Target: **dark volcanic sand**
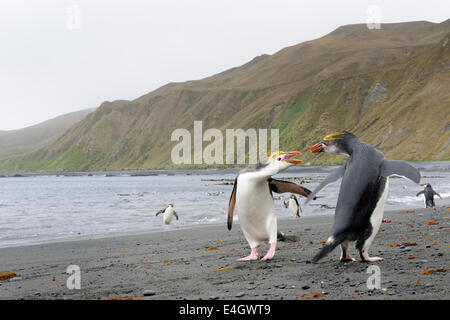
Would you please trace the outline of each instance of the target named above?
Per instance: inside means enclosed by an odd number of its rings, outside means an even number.
[[[142,298],[144,290],[153,290],[155,294],[144,299],[294,299],[313,296],[312,292],[324,292],[324,296],[313,299],[449,299],[449,281],[448,244],[450,210],[442,205],[437,213],[430,209],[417,209],[410,214],[403,211],[386,212],[384,218],[390,219],[392,223],[383,223],[371,249],[370,255],[384,257],[384,261],[367,264],[358,261],[344,264],[338,261],[340,249],[336,249],[317,264],[306,263],[323,245],[319,242],[328,238],[334,216],[314,217],[278,220],[279,229],[289,235],[299,235],[299,241],[292,243],[280,242],[274,260],[268,261],[237,262],[236,259],[248,254],[247,244],[237,222],[229,232],[225,225],[201,226],[195,228],[109,238],[64,242],[31,246],[0,249],[0,272],[11,271],[21,274],[22,279],[18,281],[0,281],[0,299],[104,299],[112,296]],[[66,288],[66,268],[70,265],[79,265],[81,269],[81,290],[70,290]],[[371,265],[377,265],[381,272],[381,290],[369,290],[365,284],[369,276],[366,269]],[[391,247],[390,243],[417,242],[418,246]],[[421,275],[426,267],[430,270],[440,268],[444,270],[430,275]],[[269,246],[265,245],[260,248],[260,257],[264,255]],[[356,251],[352,244],[350,252],[357,259]],[[438,225],[426,225],[430,220],[437,221]],[[216,245],[216,250],[203,250]]]

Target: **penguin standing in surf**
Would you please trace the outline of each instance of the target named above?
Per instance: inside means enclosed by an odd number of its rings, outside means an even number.
[[[349,241],[356,241],[356,245],[361,261],[368,262],[383,260],[379,257],[369,257],[368,251],[378,231],[383,218],[384,206],[388,193],[389,175],[396,175],[403,176],[416,183],[420,182],[421,175],[417,169],[405,162],[393,160],[386,160],[383,154],[373,147],[363,142],[350,132],[343,131],[334,133],[327,136],[320,142],[310,148],[311,153],[325,152],[350,156],[345,164],[334,171],[309,195],[306,203],[324,187],[342,177],[340,189],[335,212],[335,220],[331,235],[322,249],[311,261],[315,263],[332,251],[336,246],[341,245],[341,261],[355,260],[348,253]]]
[[[173,203],[170,203],[168,207],[165,209],[160,210],[156,213],[156,217],[157,216],[162,213],[163,213],[163,220],[164,224],[170,224],[172,221],[174,216],[175,217],[177,221],[179,219],[178,215],[174,209],[172,208],[174,207]]]
[[[424,190],[423,190],[416,194],[416,196],[418,196],[423,193],[424,194],[425,208],[435,208],[434,195],[436,195],[440,197],[442,200],[442,197],[438,193],[434,191],[431,185],[432,184],[426,183],[420,186],[425,186]]]
[[[234,210],[236,209],[242,231],[251,248],[251,255],[237,260],[240,261],[258,260],[258,248],[262,242],[269,241],[270,248],[262,260],[272,259],[275,254],[277,239],[277,222],[272,192],[281,193],[287,192],[296,193],[306,197],[312,192],[295,183],[273,179],[272,176],[302,161],[291,158],[302,153],[298,151],[286,152],[271,153],[268,159],[255,165],[252,165],[240,171],[235,181],[231,196],[229,201],[227,225],[229,230],[231,230]]]

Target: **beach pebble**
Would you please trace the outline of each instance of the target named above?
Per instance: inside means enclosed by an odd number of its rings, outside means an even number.
[[[215,300],[219,299],[219,296],[212,296],[208,297],[208,300]]]
[[[275,267],[280,268],[284,266],[281,264],[275,264]]]
[[[303,229],[305,230],[303,231],[310,231],[312,229],[308,227],[307,227]]]
[[[146,296],[151,296],[155,295],[155,291],[151,290],[144,290],[143,295]]]
[[[234,296],[238,297],[242,297],[246,294],[243,292],[239,292]]]
[[[305,290],[310,289],[310,286],[306,285],[305,285],[301,287],[303,288],[301,289]]]

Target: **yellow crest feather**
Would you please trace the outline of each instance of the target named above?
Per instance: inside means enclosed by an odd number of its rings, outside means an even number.
[[[335,140],[340,139],[344,139],[341,137],[334,137],[336,136],[345,134],[342,132],[335,132],[337,133],[330,134],[325,137],[324,140],[327,141]]]
[[[280,151],[276,152],[269,152],[267,153],[268,157],[277,156],[282,154],[286,154],[284,153],[286,152]]]

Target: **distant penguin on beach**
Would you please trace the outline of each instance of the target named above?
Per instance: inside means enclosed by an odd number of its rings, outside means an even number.
[[[173,203],[170,203],[168,207],[165,209],[160,210],[156,213],[156,217],[157,216],[162,213],[163,213],[163,221],[166,225],[171,223],[174,216],[175,217],[177,221],[179,219],[178,215],[174,209],[172,208],[174,207]]]
[[[236,209],[240,225],[244,235],[250,246],[252,253],[248,256],[237,260],[240,261],[258,260],[258,248],[260,244],[268,240],[270,248],[262,260],[272,259],[275,254],[277,239],[277,234],[284,239],[284,234],[277,232],[277,222],[272,192],[280,193],[289,192],[296,193],[306,197],[312,192],[301,186],[294,183],[270,178],[274,175],[301,161],[291,158],[302,153],[298,151],[285,152],[281,152],[271,153],[266,161],[259,162],[258,164],[252,165],[240,171],[235,181],[229,202],[227,224],[230,231],[232,227],[234,209]]]
[[[423,190],[416,194],[416,196],[418,196],[423,193],[424,195],[425,208],[435,208],[434,195],[436,195],[440,197],[442,200],[442,197],[438,193],[434,191],[430,183],[420,184],[425,187],[424,190]]]
[[[320,142],[310,148],[311,153],[326,152],[336,154],[343,154],[349,156],[347,162],[342,166],[334,170],[309,196],[306,203],[324,187],[342,177],[335,213],[335,222],[330,236],[321,250],[311,261],[315,263],[332,251],[336,246],[341,245],[341,261],[355,260],[348,253],[349,241],[355,241],[361,261],[368,262],[383,260],[379,257],[369,257],[368,251],[378,231],[383,218],[384,206],[388,193],[389,175],[402,175],[416,183],[420,182],[420,172],[415,168],[404,161],[386,160],[383,154],[372,146],[361,141],[352,133],[344,131],[328,135]]]
[[[300,212],[301,212],[301,208],[295,195],[293,194],[291,194],[289,200],[284,202],[285,207],[288,208],[291,213],[291,217],[300,217],[299,211]]]

